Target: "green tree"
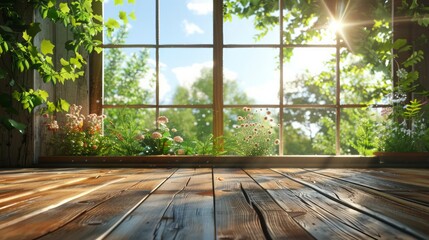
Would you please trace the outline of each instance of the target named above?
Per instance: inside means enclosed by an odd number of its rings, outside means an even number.
[[[155,83],[155,76],[151,73],[149,63],[148,65],[149,54],[148,50],[140,50],[139,52],[130,54],[121,48],[112,48],[105,51],[104,56],[105,61],[104,74],[104,104],[115,105],[126,105],[122,108],[115,108],[105,109],[104,113],[108,116],[108,120],[105,126],[105,133],[116,138],[120,144],[116,154],[121,155],[133,155],[138,154],[141,150],[140,146],[134,139],[144,128],[152,128],[155,120],[155,111],[152,109],[143,109],[127,108],[127,105],[150,103],[154,97],[154,92],[151,90]],[[121,26],[113,35],[107,37],[109,44],[123,44],[127,36],[127,30],[125,26]],[[142,89],[142,85],[147,86]]]
[[[169,117],[169,118],[176,128],[181,131],[184,137],[190,139],[197,139],[203,141],[212,134],[213,126],[213,112],[211,108],[195,108],[193,109],[188,108],[184,109],[176,109],[166,110],[163,114]],[[173,99],[173,104],[178,104],[187,103],[191,106],[197,104],[212,104],[213,100],[213,72],[211,68],[203,68],[198,79],[188,88],[181,86],[177,87]],[[229,79],[225,79],[224,84],[225,93],[224,94],[224,101],[229,101],[234,102],[237,104],[249,104],[253,102],[246,94],[240,92],[237,82]],[[230,121],[228,120],[236,121],[237,110],[224,112],[224,119]]]

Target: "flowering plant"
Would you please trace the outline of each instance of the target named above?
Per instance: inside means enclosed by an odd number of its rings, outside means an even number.
[[[245,115],[237,117],[237,125],[234,125],[233,130],[233,135],[230,137],[225,137],[225,149],[229,154],[251,156],[272,155],[275,151],[275,145],[279,145],[280,140],[276,138],[276,132],[274,119],[273,119],[269,110],[264,111],[261,109],[252,110],[251,108],[245,107],[243,109]]]
[[[55,154],[62,155],[104,155],[108,154],[113,144],[108,137],[104,136],[102,132],[102,126],[105,116],[103,115],[90,114],[86,116],[81,114],[82,106],[73,105],[69,108],[69,113],[65,115],[65,122],[59,123],[54,116],[48,114],[44,114],[44,118],[46,119],[45,126],[53,134],[50,142],[54,147]]]
[[[378,143],[378,150],[386,152],[422,152],[429,151],[429,127],[427,122],[424,117],[425,112],[424,108],[428,101],[421,102],[415,99],[401,107],[402,103],[394,102],[396,105],[389,111],[384,111],[386,117],[385,121],[381,124],[380,129],[381,129],[380,134],[376,140]]]
[[[171,154],[175,154],[182,155],[187,154],[185,150],[182,146],[184,139],[180,136],[175,134],[178,132],[175,128],[169,129],[167,125],[168,121],[168,118],[164,116],[160,116],[157,120],[158,127],[153,130],[146,129],[141,133],[136,136],[136,141],[137,139],[144,148],[142,153],[141,151],[141,155],[150,155]]]

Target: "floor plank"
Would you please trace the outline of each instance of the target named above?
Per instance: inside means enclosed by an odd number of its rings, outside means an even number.
[[[177,238],[181,239],[185,238],[190,239],[214,239],[213,199],[212,186],[212,175],[210,169],[179,169],[176,173],[151,195],[122,221],[120,225],[111,232],[106,239],[172,239]]]
[[[397,231],[392,231],[392,228],[382,223],[374,224],[378,221],[368,216],[332,200],[312,189],[270,170],[246,170],[276,201],[281,206],[302,226],[308,231],[317,239],[395,239]]]
[[[63,226],[40,239],[96,239],[101,236],[106,232],[128,212],[133,206],[137,204],[146,197],[160,184],[174,172],[174,169],[145,169],[147,170],[131,171],[123,181],[113,184],[98,192],[96,197],[93,193],[91,198],[87,198],[79,199],[80,202],[90,202],[92,203],[99,202],[99,204],[93,204],[93,207],[84,211],[80,207],[75,204],[70,204],[57,209],[56,212],[52,212],[45,217],[47,221],[56,214],[66,214],[70,216],[76,215],[77,217]],[[41,221],[39,216],[36,221]]]
[[[278,169],[190,168],[173,169],[159,168],[67,168],[39,169],[22,169],[0,170],[0,239],[167,239],[356,239],[429,239],[429,177],[427,169],[300,169],[282,168]]]
[[[416,238],[425,239],[429,238],[429,210],[424,206],[418,205],[374,190],[357,185],[321,175],[313,172],[302,169],[275,169],[280,173],[289,178],[317,191],[322,194],[348,207],[373,217],[380,221],[392,226],[392,233],[399,231],[397,235],[406,238],[405,232],[410,237],[412,236]]]
[[[217,239],[265,239],[265,234],[263,230],[257,213],[249,203],[243,193],[242,188],[240,183],[246,175],[241,169],[213,169],[214,173],[215,208],[216,230]]]
[[[337,179],[357,185],[360,185],[372,189],[388,193],[393,196],[429,207],[429,175],[421,175],[410,172],[398,172],[392,169],[388,170],[384,169],[383,170],[361,169],[317,169],[312,171],[319,174]],[[385,196],[389,195],[384,194]]]

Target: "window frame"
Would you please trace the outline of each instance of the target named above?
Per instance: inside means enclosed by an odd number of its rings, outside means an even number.
[[[276,44],[224,44],[223,39],[223,1],[213,0],[213,44],[160,44],[159,38],[160,6],[159,0],[154,0],[156,3],[156,37],[155,44],[128,44],[118,45],[102,44],[103,49],[116,48],[148,48],[155,49],[156,63],[155,67],[156,77],[156,104],[117,105],[107,105],[103,103],[103,58],[102,54],[91,53],[89,62],[90,82],[90,112],[101,114],[103,109],[116,108],[144,108],[155,109],[155,116],[158,117],[161,109],[182,108],[208,108],[212,109],[213,115],[213,135],[216,137],[224,135],[224,128],[223,115],[225,109],[249,107],[260,108],[274,108],[278,109],[279,117],[279,136],[280,142],[278,151],[280,156],[289,156],[284,154],[284,109],[332,109],[336,112],[335,119],[335,149],[336,155],[341,155],[341,109],[360,108],[369,107],[365,104],[345,104],[341,103],[341,89],[340,54],[341,48],[345,47],[341,40],[340,36],[337,35],[335,44],[309,44],[297,45],[285,44],[282,36],[283,26],[283,21],[280,21],[279,32],[280,43]],[[223,50],[237,48],[278,48],[279,52],[279,83],[280,87],[279,100],[279,104],[268,104],[240,105],[224,104],[223,99]],[[213,100],[212,104],[190,105],[160,104],[159,93],[159,50],[169,48],[212,48],[213,52]],[[336,60],[335,83],[336,87],[334,104],[284,104],[284,64],[283,48],[300,48],[302,47],[316,48],[335,48]],[[96,2],[93,6],[96,12],[102,13],[102,3]],[[380,105],[372,105],[373,108],[379,108],[390,107],[390,105]],[[283,9],[284,5],[284,0],[278,0],[279,4],[279,9]],[[279,11],[279,18],[283,20],[283,11]],[[97,40],[102,40],[102,35],[99,35]],[[394,15],[392,11],[392,19]]]

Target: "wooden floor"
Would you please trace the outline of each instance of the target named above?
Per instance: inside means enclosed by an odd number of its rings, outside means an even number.
[[[197,239],[411,239],[429,239],[429,175],[427,169],[416,170],[410,169],[281,169],[183,168],[176,169],[144,168],[112,168],[108,169],[34,169],[0,170],[0,239]]]

